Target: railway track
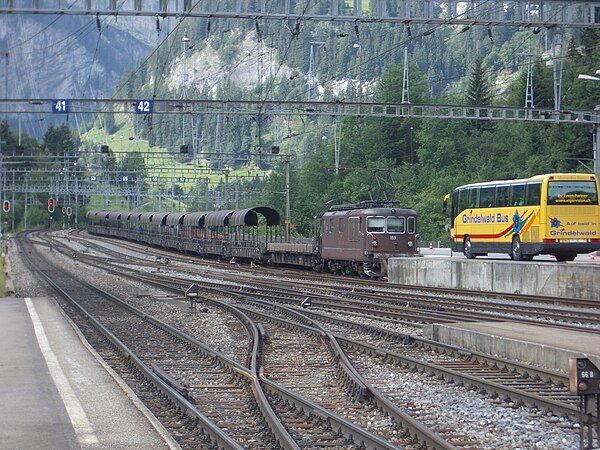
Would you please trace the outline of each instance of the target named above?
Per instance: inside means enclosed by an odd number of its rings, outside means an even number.
[[[386,408],[386,401],[399,410],[410,411],[413,419],[439,436],[451,446],[462,448],[486,448],[486,444],[464,432],[448,433],[456,427],[451,423],[439,418],[430,405],[420,417],[419,401],[394,395],[394,382],[382,380],[383,374],[392,374],[389,380],[400,380],[420,373],[422,381],[436,379],[479,391],[486,402],[504,407],[515,408],[519,405],[532,405],[541,410],[572,417],[574,413],[572,398],[565,394],[564,378],[559,375],[488,358],[484,360],[481,355],[448,348],[407,335],[360,324],[361,314],[354,315],[354,321],[339,319],[339,312],[323,311],[314,303],[310,310],[297,308],[301,317],[298,322],[305,327],[319,330],[318,336],[325,334],[335,341],[352,362],[354,372],[363,378],[362,384],[367,385],[383,399],[376,409]],[[202,294],[207,300],[208,309],[216,308],[217,304],[234,302],[235,306],[259,325],[272,341],[283,343],[276,352],[274,343],[266,346],[263,387],[277,411],[280,405],[295,404],[294,408],[310,412],[310,408],[272,392],[270,370],[281,377],[272,377],[281,383],[293,386],[294,390],[309,396],[311,383],[319,379],[353,379],[351,375],[340,375],[339,368],[322,363],[331,352],[315,351],[317,344],[300,331],[290,334],[289,329],[299,325],[273,325],[273,316],[281,315],[280,320],[286,320],[286,314],[274,311],[291,309],[284,304],[274,304],[272,299],[281,293],[269,294],[270,299],[267,305],[260,289],[246,286],[246,281],[208,281],[202,277]],[[311,342],[302,354],[315,355],[316,361],[310,366],[312,377],[300,368],[277,371],[278,364],[265,361],[304,341]],[[172,269],[149,273],[146,265],[142,275],[146,282],[152,281],[163,289],[172,289],[180,294],[191,283],[191,277],[171,274]],[[351,402],[359,399],[373,402],[374,394],[366,395],[355,381],[343,383],[343,389],[335,394],[349,396]],[[337,398],[331,393],[314,395],[314,408],[316,403],[326,411],[335,410],[335,404],[340,404],[340,411],[358,411],[341,400],[332,403],[322,399]],[[401,435],[407,424],[394,429],[386,421],[371,420],[372,433],[377,435],[378,427],[391,429]],[[121,261],[116,268],[110,269],[107,260],[102,260],[103,267],[124,278],[125,272]],[[188,304],[180,296],[169,301],[184,311]],[[405,447],[410,444],[394,441],[395,437],[379,436],[389,444]],[[240,364],[247,364],[237,350],[228,355]],[[360,428],[360,420],[346,415],[346,422]],[[303,426],[297,418],[288,423],[288,430]],[[319,375],[321,366],[336,376]],[[344,288],[342,292],[352,296],[358,289]],[[261,282],[265,292],[274,289],[265,282]],[[304,292],[291,303],[298,306]],[[228,279],[227,273],[219,272],[218,278]],[[289,370],[295,376],[289,379],[284,376]],[[306,360],[304,356],[289,357],[301,361]],[[435,426],[427,426],[427,415]],[[554,416],[549,416],[548,422],[559,420]],[[140,253],[140,263],[148,258]],[[294,437],[295,441],[304,439],[299,435]],[[186,329],[185,325],[177,324],[177,328]],[[326,413],[321,412],[314,417],[320,417]],[[298,287],[289,286],[292,292]],[[239,331],[231,334],[241,336]],[[257,277],[250,272],[249,277]],[[116,261],[123,258],[111,258]]]
[[[600,314],[597,302],[586,300],[488,293],[432,288],[419,288],[384,284],[358,278],[347,278],[325,274],[308,272],[285,269],[261,268],[268,276],[261,276],[258,288],[268,288],[274,297],[282,301],[287,298],[290,305],[303,300],[309,295],[312,301],[322,307],[361,311],[366,314],[368,305],[372,305],[373,314],[395,320],[403,320],[421,324],[461,321],[502,321],[507,320],[541,326],[549,326],[578,331],[600,333]],[[213,273],[215,268],[222,268],[218,284],[228,280],[234,283],[246,282],[252,285],[256,278],[256,271],[238,263],[233,271],[230,263],[201,260],[203,265],[187,272],[192,274]],[[197,259],[192,256],[183,259],[179,254],[153,248],[150,254],[185,265]],[[126,241],[126,248],[139,252],[148,248]],[[140,261],[140,265],[159,266],[149,257]],[[117,251],[109,250],[115,257],[115,261],[122,258]],[[111,245],[124,242],[103,239]],[[279,275],[269,277],[272,272]],[[320,281],[315,287],[315,279]],[[297,295],[293,294],[294,289],[298,291]],[[184,267],[177,268],[186,271]]]
[[[378,436],[320,406],[301,399],[282,386],[269,382],[269,396],[277,407],[277,413],[273,411],[258,381],[256,362],[260,348],[258,329],[237,312],[237,318],[253,331],[251,342],[252,355],[247,358],[248,367],[240,365],[225,355],[220,354],[164,323],[97,289],[47,265],[39,270],[44,273],[44,278],[74,304],[74,298],[80,299],[75,307],[89,320],[98,321],[115,340],[113,344],[123,347],[141,361],[147,374],[152,372],[188,401],[187,410],[193,409],[196,417],[207,417],[203,422],[212,423],[225,434],[218,442],[228,439],[244,448],[302,448],[295,442],[301,442],[303,446],[338,448],[361,447],[365,442],[369,448],[396,448],[395,441],[405,448],[414,448],[414,435],[403,432],[404,424],[398,424],[395,433],[389,434],[390,440]],[[432,448],[455,448],[425,427],[420,427],[418,439]],[[221,309],[232,313],[234,309],[222,304]],[[185,437],[184,441],[194,441],[197,436]],[[330,356],[330,366],[335,366],[335,357]],[[288,433],[288,429],[294,430],[295,438]],[[307,421],[306,410],[312,411]]]
[[[597,309],[598,301],[563,297],[536,296],[517,294],[487,292],[483,293],[467,290],[392,284],[373,279],[331,274],[284,267],[264,266],[259,269],[266,274],[281,278],[287,278],[311,284],[317,279],[323,284],[343,287],[351,283],[354,289],[376,294],[380,291],[392,290],[405,296],[412,301],[432,301],[432,297],[438,297],[441,302],[450,299],[466,300],[468,304],[480,302],[482,294],[488,299],[499,301],[526,303],[533,303],[537,305],[550,305],[560,307]],[[210,265],[214,268],[221,268],[225,270],[230,266],[229,262],[203,258],[197,255],[185,254],[158,247],[148,246],[120,239],[113,239],[100,236],[93,236],[96,240],[114,245],[118,242],[119,247],[127,248],[135,252],[139,252],[141,248],[155,255],[168,258],[175,262],[187,263],[191,260],[196,261],[203,265]],[[254,270],[247,264],[241,264],[235,267],[238,273],[253,274]],[[84,240],[87,233],[82,230],[78,235]]]
[[[566,386],[568,378],[552,371],[521,365],[485,355],[468,352],[463,349],[453,347],[409,336],[382,330],[341,319],[332,319],[319,313],[309,314],[305,311],[298,311],[247,298],[246,303],[262,308],[264,312],[245,310],[246,315],[271,323],[277,314],[282,318],[297,317],[312,324],[328,334],[339,343],[352,362],[375,373],[384,366],[390,366],[405,373],[418,373],[427,374],[459,385],[472,387],[506,403],[529,405],[543,411],[549,411],[558,416],[568,416],[575,421],[580,413],[577,406],[579,398],[569,393]],[[394,386],[387,386],[386,390],[391,390]],[[368,363],[361,362],[368,358]]]

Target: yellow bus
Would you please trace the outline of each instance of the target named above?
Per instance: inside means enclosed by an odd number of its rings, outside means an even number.
[[[444,198],[444,210],[450,213],[451,223],[452,251],[462,252],[469,259],[493,253],[508,253],[514,261],[531,260],[536,254],[553,254],[558,261],[571,261],[580,253],[589,253],[600,249],[600,213],[598,180],[591,174],[568,174],[556,173],[535,176],[527,179],[507,180],[470,184],[458,187]]]

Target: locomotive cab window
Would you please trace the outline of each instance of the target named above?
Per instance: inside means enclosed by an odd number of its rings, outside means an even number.
[[[329,233],[333,233],[335,229],[334,226],[334,219],[332,216],[329,220]]]
[[[338,229],[340,233],[343,233],[344,229],[344,220],[341,216],[339,219],[338,225]]]
[[[387,220],[387,232],[390,233],[405,233],[405,218],[403,217],[388,217]]]
[[[383,233],[385,230],[385,217],[379,216],[375,216],[377,217],[368,217],[367,220],[367,232],[374,233]]]
[[[415,217],[409,217],[408,220],[408,233],[411,234],[415,234],[416,232],[416,221]]]

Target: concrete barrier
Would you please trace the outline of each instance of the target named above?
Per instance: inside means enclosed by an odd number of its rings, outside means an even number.
[[[508,322],[471,322],[469,323],[441,324],[426,325],[423,330],[424,337],[440,342],[479,352],[497,356],[506,359],[528,362],[534,365],[569,374],[569,358],[587,357],[598,367],[600,367],[600,337],[596,334],[565,330]]]
[[[596,300],[600,301],[600,265],[569,264],[548,262],[524,262],[456,259],[450,258],[389,258],[388,279],[390,283],[430,287],[440,287],[504,293],[517,293],[527,295],[549,296]]]

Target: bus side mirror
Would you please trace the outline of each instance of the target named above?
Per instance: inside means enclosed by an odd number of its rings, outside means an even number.
[[[442,207],[442,212],[443,214],[447,214],[448,204],[448,202],[450,198],[450,194],[446,194],[448,195],[445,195]]]

